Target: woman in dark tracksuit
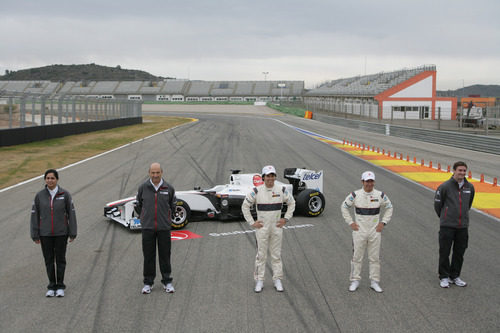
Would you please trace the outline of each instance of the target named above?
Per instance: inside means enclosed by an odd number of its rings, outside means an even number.
[[[71,243],[76,237],[77,231],[76,217],[72,199],[70,193],[57,185],[58,179],[58,173],[55,169],[50,169],[45,172],[45,188],[36,194],[33,204],[31,214],[31,237],[36,244],[41,244],[42,251],[44,258],[49,281],[48,290],[45,296],[50,297],[56,296],[63,297],[65,287],[64,280],[64,276],[66,264],[66,250],[68,239]]]

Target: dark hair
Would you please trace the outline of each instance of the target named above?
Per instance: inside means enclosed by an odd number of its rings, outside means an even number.
[[[456,161],[458,162],[455,162],[453,166],[453,170],[455,170],[459,167],[461,166],[465,166],[466,170],[468,168],[467,164],[465,162],[461,161]]]
[[[44,179],[48,176],[47,175],[51,173],[54,174],[55,178],[58,179],[59,179],[58,172],[54,169],[49,169],[45,172]]]

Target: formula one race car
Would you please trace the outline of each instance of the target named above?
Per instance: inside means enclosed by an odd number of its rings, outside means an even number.
[[[172,229],[180,229],[186,226],[189,221],[218,220],[222,221],[239,220],[243,219],[241,208],[245,196],[255,187],[264,183],[259,173],[239,174],[240,170],[232,170],[228,184],[220,185],[207,189],[196,188],[190,191],[176,191],[177,204],[172,221]],[[323,187],[323,171],[315,171],[297,168],[286,168],[284,172],[284,178],[288,179],[289,185],[275,180],[275,184],[284,186],[289,192],[293,193],[296,203],[295,214],[311,217],[319,216],[325,210],[325,199],[322,193]],[[139,216],[135,209],[136,197],[131,197],[108,203],[104,206],[104,216],[109,218],[133,230],[141,228]],[[286,212],[286,203],[281,211]],[[252,213],[256,216],[254,207]]]

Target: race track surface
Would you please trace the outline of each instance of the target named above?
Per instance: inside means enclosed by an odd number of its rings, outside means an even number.
[[[496,332],[500,327],[500,284],[496,283],[500,273],[500,222],[478,212],[471,212],[470,239],[462,273],[469,286],[440,289],[437,275],[438,221],[433,210],[433,192],[373,164],[298,132],[284,123],[342,140],[346,133],[361,139],[364,134],[330,125],[277,114],[269,109],[247,107],[241,114],[236,106],[225,106],[226,112],[186,110],[155,110],[156,114],[183,114],[200,120],[61,171],[59,184],[71,192],[76,206],[79,230],[77,239],[68,245],[66,279],[67,289],[65,298],[45,298],[46,277],[41,250],[29,238],[29,217],[33,196],[44,186],[41,179],[1,192],[0,201],[2,214],[0,240],[0,332],[389,332]],[[256,246],[254,233],[241,233],[250,228],[243,222],[193,222],[184,229],[202,237],[172,241],[172,260],[175,294],[162,293],[159,278],[151,295],[142,295],[142,263],[141,236],[105,219],[102,215],[104,203],[135,194],[138,185],[146,179],[148,166],[156,160],[163,165],[165,178],[180,191],[226,183],[232,168],[257,173],[265,163],[275,165],[282,181],[282,170],[287,167],[305,167],[325,171],[324,193],[327,203],[325,212],[318,218],[294,217],[284,232],[283,254],[285,292],[277,293],[272,286],[269,265],[263,293],[254,294],[253,267]],[[363,269],[363,279],[357,292],[348,292],[351,249],[351,234],[340,213],[340,205],[349,192],[361,187],[360,174],[366,170],[374,170],[377,178],[376,188],[385,191],[395,206],[393,218],[382,234],[382,295],[369,289],[367,261]],[[464,152],[441,146],[438,151],[426,144],[412,144],[424,154],[437,155],[454,160],[463,157]],[[487,159],[474,153],[474,163],[493,174]],[[386,143],[387,137],[369,134],[370,142]]]

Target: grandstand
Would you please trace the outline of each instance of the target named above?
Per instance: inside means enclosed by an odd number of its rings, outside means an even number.
[[[309,109],[341,114],[348,114],[378,119],[456,119],[456,98],[448,98],[436,97],[436,65],[426,65],[414,68],[334,80],[326,83],[315,89],[309,91],[304,94],[304,102]]]
[[[0,81],[0,90],[10,91],[17,92],[23,92],[37,94],[52,94],[56,91],[60,84],[56,82],[46,81]]]
[[[44,81],[0,81],[0,90],[55,95],[89,96],[101,98],[120,99],[132,99],[148,101],[269,101],[286,100],[293,101],[302,99],[304,88],[304,81],[221,81],[181,80],[168,79],[161,81],[67,81],[63,83]]]
[[[436,97],[436,65],[425,65],[419,67],[333,80],[326,82],[317,88],[308,91],[304,90],[304,81],[212,81],[172,79],[153,81],[68,81],[59,83],[47,81],[0,81],[0,90],[14,91],[37,94],[87,96],[110,99],[129,99],[147,101],[174,101],[178,102],[191,101],[207,102],[236,101],[303,101],[310,110],[330,113],[355,115],[378,119],[456,119],[456,99],[449,97]]]
[[[428,71],[436,72],[436,67],[433,65],[428,65],[410,69],[404,69],[385,73],[385,72],[369,75],[338,79],[325,83],[318,88],[310,91],[305,95],[307,96],[374,96],[383,92],[392,87],[396,86],[409,79],[421,73]]]

